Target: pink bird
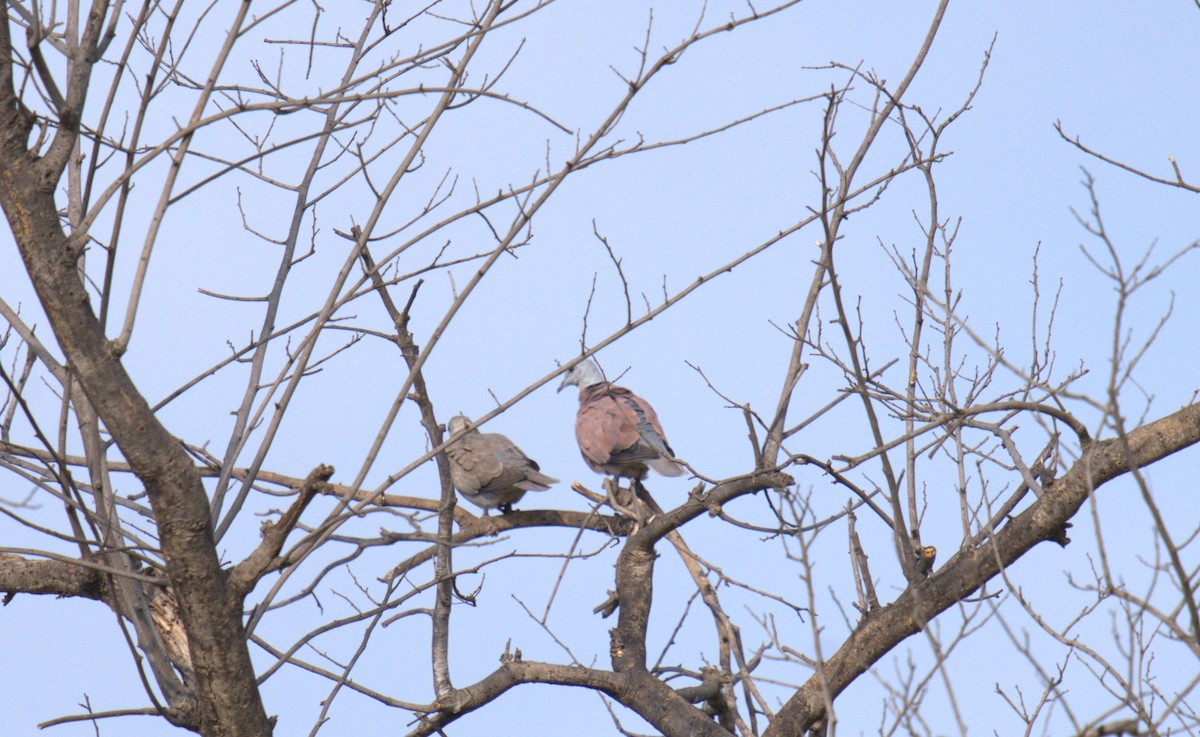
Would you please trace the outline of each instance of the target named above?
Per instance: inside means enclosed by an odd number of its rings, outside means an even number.
[[[568,386],[578,386],[580,403],[575,425],[576,435],[584,461],[596,473],[642,480],[651,468],[663,476],[678,476],[684,474],[684,468],[670,459],[674,455],[655,412],[649,403],[626,388],[607,382],[593,361],[584,359],[565,374],[558,391]]]

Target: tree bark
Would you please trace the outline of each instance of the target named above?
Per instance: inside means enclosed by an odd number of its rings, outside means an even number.
[[[197,676],[193,704],[176,704],[178,721],[210,737],[266,735],[272,732],[258,692],[243,629],[240,599],[232,593],[216,553],[207,496],[199,475],[180,442],[162,426],[108,344],[77,268],[87,234],[64,232],[54,194],[68,158],[54,153],[72,149],[87,80],[82,61],[70,69],[65,108],[58,110],[58,129],[45,159],[27,148],[34,119],[16,94],[11,40],[7,22],[0,24],[0,202],[30,278],[67,362],[94,408],[147,491],[156,519],[166,571],[179,604]],[[89,33],[94,40],[96,23],[97,2],[89,19]]]
[[[847,640],[824,664],[824,677],[833,698],[906,638],[919,632],[929,620],[968,597],[1041,542],[1054,541],[1065,544],[1064,527],[1094,491],[1107,482],[1132,470],[1151,464],[1200,441],[1200,404],[1194,404],[1128,433],[1129,453],[1127,457],[1119,437],[1085,444],[1081,457],[1065,475],[1046,487],[1044,495],[978,547],[960,552],[929,580],[908,589],[891,604],[867,615]],[[821,674],[815,674],[782,707],[763,737],[802,735],[826,714]]]
[[[18,593],[53,595],[61,597],[81,597],[106,602],[110,594],[104,576],[98,569],[59,560],[31,560],[14,554],[0,554],[0,592],[6,594],[0,603],[6,604]]]

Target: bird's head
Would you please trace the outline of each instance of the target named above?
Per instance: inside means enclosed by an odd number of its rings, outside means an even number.
[[[459,414],[453,417],[449,420],[448,429],[451,435],[455,435],[474,427],[470,420],[467,416]]]
[[[569,386],[576,386],[582,389],[596,384],[603,383],[605,380],[599,369],[591,359],[585,359],[574,366],[565,374],[557,390],[559,392]]]

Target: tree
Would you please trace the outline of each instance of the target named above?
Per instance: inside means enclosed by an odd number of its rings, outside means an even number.
[[[1194,516],[1150,471],[1200,439],[1200,405],[1152,413],[1142,364],[1168,340],[1174,303],[1156,313],[1141,300],[1184,265],[1196,241],[1132,257],[1102,217],[1101,182],[1084,173],[1083,257],[1116,298],[1103,369],[1060,359],[1059,297],[1035,252],[1027,271],[1026,332],[1017,340],[972,319],[967,304],[991,275],[959,281],[960,223],[943,205],[948,143],[986,86],[991,49],[982,46],[966,87],[915,94],[945,23],[948,1],[930,7],[898,77],[842,61],[807,70],[815,84],[714,121],[704,101],[672,98],[735,44],[778,45],[809,9],[799,2],[662,9],[632,17],[641,35],[633,62],[591,57],[587,13],[612,9],[501,1],[473,4],[302,6],[6,3],[0,39],[0,200],[28,285],[5,278],[0,464],[6,501],[0,584],[12,608],[40,594],[91,601],[90,620],[128,643],[128,668],[143,684],[127,705],[59,717],[47,723],[96,722],[147,714],[203,735],[254,735],[319,728],[362,707],[389,730],[425,735],[490,714],[535,683],[594,692],[620,732],[635,716],[663,735],[835,733],[839,725],[928,733],[992,725],[964,705],[978,690],[956,684],[960,651],[1007,652],[1027,662],[1030,687],[996,686],[1021,728],[1080,734],[1149,734],[1194,730],[1194,663],[1200,653]],[[601,480],[585,476],[496,517],[457,504],[447,466],[445,420],[468,405],[478,424],[510,434],[556,476],[569,456],[532,450],[570,435],[570,410],[536,392],[589,355],[614,379],[625,367],[604,348],[637,347],[648,333],[680,355],[730,353],[770,368],[773,389],[695,364],[694,385],[668,400],[691,411],[663,417],[671,436],[690,423],[733,451],[719,460],[676,447],[694,478],[690,492],[650,479],[652,513],[631,514]],[[756,213],[721,259],[693,259],[678,246],[663,250],[686,269],[655,278],[646,247],[577,196],[596,177],[618,193],[634,161],[673,167],[749,140],[766,157],[791,157],[795,131],[804,131],[803,199]],[[785,251],[792,289],[768,290],[776,332],[756,345],[749,327],[731,352],[721,326],[687,346],[678,320],[722,321],[719,286]],[[1099,167],[1192,201],[1198,189],[1174,158],[1166,176],[1107,153],[1060,124],[1061,144]],[[1119,479],[1150,521],[1140,562],[1104,536],[1107,483]],[[1059,562],[1089,603],[1071,619],[1031,592],[1045,581],[1018,562],[1033,556]],[[534,234],[563,220],[589,228],[588,258]],[[595,81],[590,89],[556,87],[554,59],[581,59]],[[884,696],[860,717],[847,689],[868,688],[868,673]],[[715,193],[732,210],[759,204],[739,199],[737,174]],[[889,656],[913,641],[913,650],[891,671]],[[701,403],[732,411],[710,423]],[[1095,563],[1064,558],[1083,544]],[[1153,666],[1183,661],[1183,676]],[[551,61],[531,76],[527,57]]]

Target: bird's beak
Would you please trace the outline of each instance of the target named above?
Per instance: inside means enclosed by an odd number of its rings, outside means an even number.
[[[569,373],[564,376],[562,381],[558,387],[555,393],[561,393],[561,391],[569,385],[569,379],[570,375]]]

